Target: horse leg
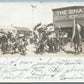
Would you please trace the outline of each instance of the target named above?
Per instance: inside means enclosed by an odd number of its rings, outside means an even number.
[[[78,44],[75,43],[74,45],[75,53],[78,54],[79,52],[78,48]]]
[[[77,54],[79,54],[79,44],[77,44]]]
[[[36,51],[38,54],[40,51],[40,46],[37,46]]]
[[[82,52],[82,46],[80,42],[79,44],[77,44],[78,53]]]
[[[80,48],[80,52],[82,52],[82,41],[79,46]]]
[[[76,44],[74,42],[74,48],[76,54]]]
[[[82,52],[82,46],[80,46],[80,52]]]

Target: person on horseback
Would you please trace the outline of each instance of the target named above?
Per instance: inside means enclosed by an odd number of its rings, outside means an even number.
[[[75,20],[74,18],[74,26],[73,31],[72,40],[74,44],[75,53],[83,52],[82,51],[82,40],[80,32],[81,32],[81,28],[80,24],[76,21]]]

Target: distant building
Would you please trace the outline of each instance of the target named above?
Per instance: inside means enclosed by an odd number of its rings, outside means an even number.
[[[8,31],[12,32],[16,32],[16,30],[13,26],[9,25],[10,26],[6,25],[0,25],[0,32],[8,32]]]
[[[30,31],[29,28],[25,27],[21,27],[13,26],[18,32],[21,31],[19,32],[24,31]]]
[[[17,31],[18,34],[24,34],[25,36],[29,36],[31,32],[31,30],[29,28],[25,27],[21,27],[13,26]]]

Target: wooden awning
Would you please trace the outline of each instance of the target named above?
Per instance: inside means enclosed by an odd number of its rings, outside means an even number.
[[[62,21],[59,22],[55,22],[54,24],[55,28],[60,28],[58,27],[65,28],[69,28],[69,27],[73,28],[73,21],[72,20],[70,21],[64,21],[60,22]],[[77,20],[78,23],[82,26],[84,26],[84,20]]]

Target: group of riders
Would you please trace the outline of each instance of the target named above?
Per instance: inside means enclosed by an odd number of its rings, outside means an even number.
[[[43,31],[38,34],[40,35],[36,35],[34,31],[34,37],[35,35],[34,40],[34,41],[36,49],[36,53],[42,53],[47,52],[51,53],[49,52],[54,53],[60,51],[60,49],[64,49],[64,44],[65,46],[67,42],[64,37],[65,32],[61,32],[58,28],[57,32],[53,31],[55,32],[51,32],[49,33],[45,31],[47,30],[41,30]],[[56,36],[57,34],[57,38]],[[59,38],[59,36],[60,36],[60,37]]]
[[[63,32],[61,28],[55,28],[53,29],[55,30],[50,32],[43,28],[40,30],[41,29],[34,30],[33,34],[34,32],[34,41],[36,49],[36,53],[51,52],[57,52],[61,50],[64,50],[65,47],[68,42],[70,43],[70,47],[72,47],[73,44],[74,48],[74,53],[78,54],[82,52],[82,39],[81,32],[81,28],[80,24],[75,21],[75,22],[72,32],[73,30],[72,35],[70,41],[67,35],[65,38],[66,33],[64,30]]]
[[[1,36],[0,37],[0,49],[3,54],[9,53],[13,54],[19,52],[17,53],[24,54],[25,54],[26,50],[27,50],[26,45],[27,47],[28,43],[25,37],[23,36],[19,36],[19,34],[15,34],[11,32],[8,31],[7,33],[3,32],[0,32]]]
[[[61,50],[64,50],[64,46],[69,42],[68,38],[65,37],[66,33],[67,32],[64,32],[60,29],[62,28],[54,28],[54,31],[48,31],[47,28],[42,28],[43,27],[39,28],[34,28],[33,32],[32,30],[32,35],[29,36],[30,42],[30,44],[34,44],[35,51],[37,54],[40,53],[48,52],[49,53],[53,53],[57,52]],[[28,38],[27,38],[23,35],[24,36],[19,36],[19,34],[18,33],[14,34],[11,32],[6,33],[2,32],[0,37],[0,48],[3,54],[7,53],[9,52],[13,54],[13,53],[17,53],[17,52],[21,54],[25,54],[27,49],[27,45],[29,44],[28,42]],[[75,54],[76,53],[82,52],[82,40],[80,32],[81,30],[81,26],[77,23],[75,21],[75,25],[73,29],[73,33],[72,37],[70,41],[70,42],[72,46],[72,42],[74,45]]]

